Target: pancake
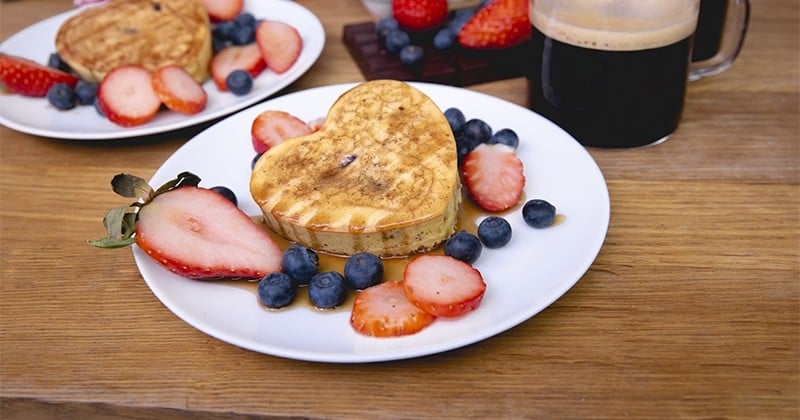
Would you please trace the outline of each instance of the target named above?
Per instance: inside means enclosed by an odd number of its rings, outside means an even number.
[[[340,255],[351,255],[358,252],[370,252],[383,257],[404,256],[432,249],[454,233],[461,196],[455,141],[450,126],[438,106],[419,90],[406,83],[392,80],[377,80],[360,84],[341,95],[331,107],[321,128],[312,134],[287,140],[268,150],[256,163],[250,181],[251,194],[263,212],[265,223],[284,238],[322,252]]]
[[[56,49],[60,56],[81,78],[91,81],[99,81],[113,68],[126,64],[137,64],[152,72],[165,65],[174,64],[183,67],[199,82],[209,79],[209,65],[212,54],[210,26],[207,13],[200,0],[112,0],[107,3],[94,7],[90,7],[62,24],[56,36]]]

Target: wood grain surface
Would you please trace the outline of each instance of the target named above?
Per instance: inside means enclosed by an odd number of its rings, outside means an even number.
[[[367,364],[331,364],[294,361],[244,350],[205,335],[177,318],[158,301],[142,280],[129,250],[97,251],[84,242],[102,235],[101,215],[120,201],[109,189],[109,178],[122,170],[149,178],[170,154],[209,124],[145,138],[110,141],[67,141],[36,137],[0,127],[0,417],[4,419],[55,418],[373,418],[733,418],[796,419],[800,416],[800,30],[800,4],[795,0],[754,0],[748,37],[739,60],[725,73],[690,84],[681,128],[665,143],[641,150],[589,150],[607,178],[612,208],[607,240],[593,265],[577,285],[543,312],[505,333],[464,348],[412,360]],[[371,19],[358,0],[299,0],[322,20],[327,37],[323,54],[311,70],[281,93],[363,79],[341,41],[343,25]],[[0,39],[73,6],[69,0],[3,0],[0,4]],[[469,87],[526,106],[524,77]]]

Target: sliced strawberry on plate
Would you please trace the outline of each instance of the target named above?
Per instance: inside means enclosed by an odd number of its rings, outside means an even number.
[[[263,58],[260,49],[256,43],[244,45],[231,45],[226,47],[215,54],[211,62],[210,67],[213,80],[217,88],[221,91],[227,91],[226,80],[227,76],[233,71],[238,69],[246,71],[254,78],[258,76],[266,67],[266,63]]]
[[[477,308],[480,304],[486,289],[486,285],[479,271],[469,264],[446,255],[424,255],[411,260],[406,267],[403,281],[405,294],[408,300],[421,309],[436,316],[449,317],[461,316]]]
[[[183,173],[155,192],[143,179],[126,174],[117,175],[112,182],[115,191],[126,197],[136,197],[140,200],[131,205],[111,210],[104,220],[109,237],[89,243],[95,246],[109,248],[130,245],[133,240],[147,255],[164,268],[178,275],[194,279],[258,279],[269,273],[279,271],[282,252],[262,227],[257,224],[228,199],[213,190],[197,187],[200,179],[190,173]]]
[[[432,28],[446,20],[448,11],[448,7],[447,0],[392,0],[392,6],[393,16],[401,27],[411,30],[423,30]]]
[[[321,129],[324,125],[325,121],[325,117],[319,117],[314,119],[307,122],[308,127],[309,127],[312,132],[315,132]]]
[[[478,10],[475,14],[460,30],[457,38],[460,45],[471,48],[501,48],[510,47],[520,43],[529,38],[531,33],[529,15],[529,0],[493,0]]]
[[[151,74],[141,66],[133,65],[124,65],[111,70],[103,79],[98,87],[97,95],[98,105],[104,114],[111,122],[125,127],[140,125],[152,119],[158,111],[162,102],[153,90]]]
[[[416,307],[406,297],[402,282],[390,281],[365,289],[357,294],[353,304],[350,321],[352,328],[359,333],[366,335],[378,337],[393,337],[413,334],[420,331],[432,323],[437,317]]]
[[[254,120],[251,127],[251,132],[252,142],[255,152],[259,154],[264,152],[287,139],[311,134],[312,130],[309,125],[302,120],[284,111],[272,110],[266,110],[258,115]]]
[[[244,5],[244,0],[202,0],[203,5],[209,16],[209,20],[213,23],[233,20],[243,11]]]
[[[303,40],[296,28],[286,23],[274,20],[263,20],[258,25],[256,29],[256,42],[267,65],[270,69],[276,73],[281,74],[289,70],[299,57],[303,47]]]
[[[207,95],[201,84],[195,80],[193,76],[182,67],[175,65],[168,65],[158,69],[152,76],[152,86],[155,93],[168,109],[188,115],[194,115],[204,110],[207,103]]]
[[[483,209],[491,211],[502,211],[514,206],[520,201],[525,183],[525,179],[522,163],[518,157],[514,148],[504,144],[484,144],[479,145],[465,156],[462,168],[462,179],[473,200]]]
[[[69,85],[74,88],[79,79],[68,73],[49,67],[40,64],[29,59],[0,53],[0,84],[4,89],[17,94],[34,97],[44,97],[52,86],[58,83],[64,83]]]

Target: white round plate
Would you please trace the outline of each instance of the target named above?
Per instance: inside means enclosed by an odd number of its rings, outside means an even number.
[[[80,106],[68,111],[60,111],[51,106],[45,98],[32,98],[19,95],[3,95],[0,101],[0,123],[12,129],[30,134],[63,139],[92,140],[115,139],[149,135],[183,128],[221,117],[249,106],[277,92],[299,78],[315,63],[322,51],[325,41],[325,32],[318,18],[305,8],[294,2],[282,0],[246,0],[244,9],[258,18],[265,18],[283,21],[294,26],[303,37],[303,49],[296,63],[286,72],[279,75],[268,69],[254,79],[253,89],[247,95],[237,96],[229,92],[220,92],[214,85],[212,80],[205,82],[204,87],[208,95],[207,107],[199,114],[188,116],[175,112],[161,111],[150,121],[137,127],[121,127],[98,115],[93,106]],[[0,45],[0,52],[25,57],[45,65],[51,53],[55,52],[54,40],[59,27],[67,19],[81,11],[76,9],[39,22],[10,37]]]
[[[570,136],[549,121],[525,108],[491,96],[456,87],[412,82],[442,108],[459,107],[468,118],[482,118],[495,129],[512,128],[521,137],[518,152],[523,162],[527,181],[524,192],[526,199],[543,198],[554,204],[563,221],[546,229],[534,229],[523,223],[521,207],[506,216],[512,226],[513,236],[509,244],[499,249],[484,249],[475,266],[483,275],[487,289],[481,304],[475,311],[456,319],[438,319],[429,327],[414,335],[396,338],[372,338],[357,334],[349,325],[349,311],[320,312],[307,305],[297,305],[278,311],[267,311],[259,304],[254,291],[228,284],[188,280],[163,269],[134,246],[134,257],[145,280],[155,295],[176,315],[199,330],[228,343],[265,354],[301,360],[344,363],[386,361],[428,355],[464,346],[498,334],[534,316],[568,291],[590,267],[604,242],[610,215],[609,195],[603,175],[589,153]],[[164,162],[150,182],[156,188],[183,171],[190,171],[202,178],[200,186],[226,185],[236,192],[241,210],[252,216],[262,215],[249,194],[250,164],[255,154],[250,141],[250,127],[254,118],[265,109],[283,110],[307,121],[322,117],[337,97],[353,85],[346,84],[311,89],[272,99],[240,112],[208,128],[189,141]]]

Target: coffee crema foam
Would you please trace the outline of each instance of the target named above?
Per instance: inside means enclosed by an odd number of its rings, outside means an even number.
[[[685,0],[640,0],[629,2],[622,2],[614,0],[575,0],[563,1],[531,0],[530,19],[532,25],[545,35],[561,42],[584,48],[613,51],[632,51],[656,48],[673,44],[692,35],[697,23],[698,6],[696,2]]]

